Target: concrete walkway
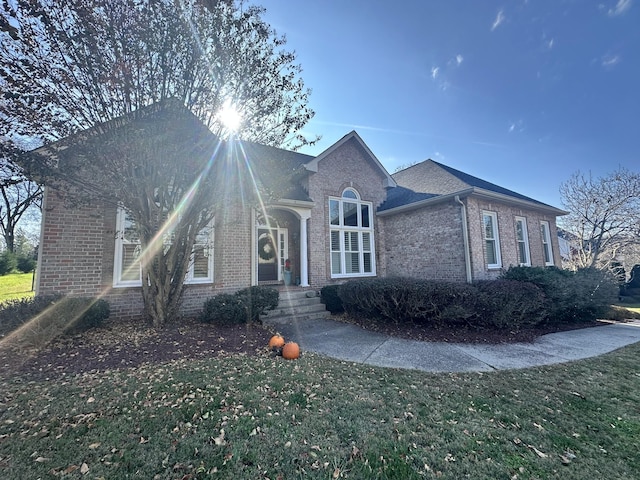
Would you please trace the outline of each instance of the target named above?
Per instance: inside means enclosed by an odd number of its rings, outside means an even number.
[[[597,356],[640,341],[640,320],[630,323],[609,325],[544,335],[532,343],[523,343],[495,345],[424,342],[396,338],[365,330],[357,326],[328,319],[318,319],[274,325],[287,340],[298,342],[303,350],[319,353],[337,359],[378,366],[419,370],[431,372],[466,372],[524,368],[565,362]]]

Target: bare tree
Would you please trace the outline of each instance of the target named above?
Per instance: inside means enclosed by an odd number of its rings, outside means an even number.
[[[261,18],[263,11],[260,7],[239,8],[233,1],[191,0],[18,0],[3,3],[0,12],[0,87],[5,93],[0,100],[0,134],[14,143],[5,142],[2,153],[28,167],[29,171],[50,185],[63,186],[65,194],[88,201],[97,198],[123,205],[135,221],[143,253],[143,296],[146,315],[159,327],[175,316],[182,294],[182,284],[197,234],[224,203],[225,194],[216,195],[214,189],[226,187],[220,170],[234,153],[220,146],[219,138],[229,134],[218,114],[224,105],[235,108],[243,119],[236,138],[292,148],[311,142],[298,133],[313,115],[294,54],[284,49],[285,39],[277,35]],[[26,158],[17,147],[22,138],[36,138],[45,146]],[[247,169],[241,161],[234,168]]]
[[[640,174],[621,168],[603,177],[593,178],[590,174],[586,176],[578,171],[566,182],[561,185],[560,190],[564,207],[570,214],[560,219],[560,226],[571,234],[574,240],[571,244],[571,257],[570,262],[575,268],[588,267],[606,268],[622,250],[640,242]]]
[[[41,208],[42,192],[42,187],[38,184],[26,178],[17,167],[7,162],[3,162],[0,166],[0,192],[2,196],[2,204],[0,204],[0,231],[5,242],[6,247],[9,251],[14,252],[16,229],[21,219],[31,210]]]

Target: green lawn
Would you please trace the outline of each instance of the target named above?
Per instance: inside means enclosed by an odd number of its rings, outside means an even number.
[[[628,347],[599,358],[540,368],[489,373],[435,374],[363,366],[308,354],[294,362],[267,355],[257,357],[231,356],[227,358],[144,366],[136,369],[43,380],[20,378],[0,380],[0,470],[3,478],[174,478],[295,479],[299,478],[406,479],[416,478],[531,479],[640,478],[640,345]]]
[[[637,313],[640,313],[640,304],[630,304],[626,305],[619,305],[621,306]]]
[[[18,274],[12,274],[0,276],[0,303],[10,300],[32,297],[34,293],[31,289],[32,285],[33,273],[20,273]]]

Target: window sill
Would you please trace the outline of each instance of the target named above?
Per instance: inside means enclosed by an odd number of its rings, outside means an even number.
[[[331,275],[331,279],[339,279],[358,278],[373,277],[377,276],[376,273],[367,273],[365,274],[333,274]]]

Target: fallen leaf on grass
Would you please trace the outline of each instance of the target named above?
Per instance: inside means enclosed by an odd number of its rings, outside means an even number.
[[[541,458],[547,458],[548,456],[547,454],[539,450],[535,447],[532,445],[527,445],[527,447],[531,449]]]
[[[80,471],[82,475],[86,475],[84,474],[88,473],[89,469],[88,465],[85,463],[83,463],[80,468]]]
[[[217,437],[213,438],[215,445],[219,445],[218,446],[226,444],[224,439],[225,435],[225,430],[223,429],[220,430],[220,435]]]

